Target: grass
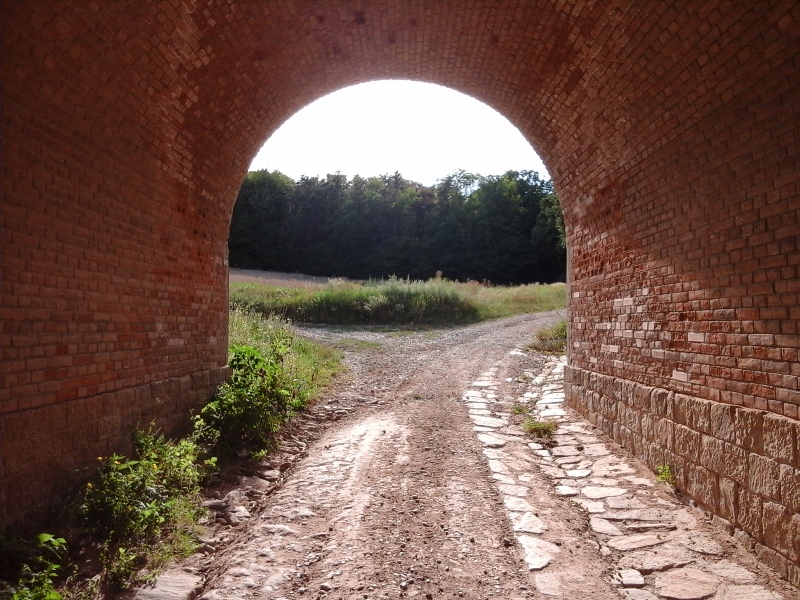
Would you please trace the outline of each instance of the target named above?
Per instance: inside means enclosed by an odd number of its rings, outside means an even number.
[[[567,324],[566,320],[562,320],[552,327],[540,329],[537,333],[533,342],[529,344],[528,348],[541,353],[559,355],[565,353],[567,340]]]
[[[549,421],[540,421],[533,418],[526,418],[521,425],[524,432],[540,440],[548,441],[552,439],[557,429],[557,424]]]
[[[516,403],[511,406],[511,413],[515,415],[520,415],[528,413],[528,407],[522,404]]]
[[[392,279],[362,283],[348,282],[334,282],[321,289],[282,287],[252,283],[232,283],[230,290],[230,308],[257,313],[270,318],[284,319],[299,323],[316,323],[354,325],[444,325],[468,323],[527,313],[563,308],[566,304],[566,286],[562,284],[539,285],[535,284],[512,287],[483,285],[476,282],[460,283],[438,278],[422,281]]]

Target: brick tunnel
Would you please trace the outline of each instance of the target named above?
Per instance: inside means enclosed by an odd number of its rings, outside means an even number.
[[[132,428],[153,419],[170,432],[185,426],[189,410],[208,398],[227,372],[227,238],[233,203],[249,162],[265,139],[292,114],[318,97],[347,85],[390,77],[439,83],[478,98],[508,117],[534,146],[549,169],[563,204],[570,251],[570,338],[567,383],[569,404],[650,465],[671,464],[681,488],[793,583],[800,586],[800,157],[800,6],[796,1],[608,2],[335,0],[88,2],[2,0],[2,137],[2,324],[0,328],[0,518],[7,523],[34,523],[107,452],[126,449]]]

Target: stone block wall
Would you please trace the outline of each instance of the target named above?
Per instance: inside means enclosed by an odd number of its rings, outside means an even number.
[[[618,443],[642,459],[654,470],[660,466],[669,466],[677,488],[713,514],[716,522],[756,552],[759,557],[800,588],[800,472],[798,461],[800,450],[800,422],[766,411],[702,399],[664,389],[570,367],[566,370],[567,402]]]

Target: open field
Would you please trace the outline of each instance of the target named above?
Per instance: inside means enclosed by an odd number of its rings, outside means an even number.
[[[539,312],[566,307],[566,284],[508,286],[488,286],[475,282],[462,283],[441,279],[431,279],[427,281],[412,281],[393,278],[381,281],[355,282],[339,280],[328,280],[326,286],[320,283],[321,278],[303,278],[306,276],[240,271],[231,276],[230,301],[231,309],[240,309],[299,323],[314,323],[364,325],[444,325],[469,323],[527,313]]]

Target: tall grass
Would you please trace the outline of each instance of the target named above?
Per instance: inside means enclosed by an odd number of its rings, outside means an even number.
[[[516,287],[489,287],[473,282],[464,284],[436,278],[426,281],[411,281],[392,278],[385,281],[364,283],[338,282],[319,290],[277,287],[251,283],[231,285],[230,303],[231,308],[301,323],[350,324],[453,324],[474,322],[529,312],[536,312],[565,307],[566,301],[565,285],[561,284],[545,285],[534,284]]]

